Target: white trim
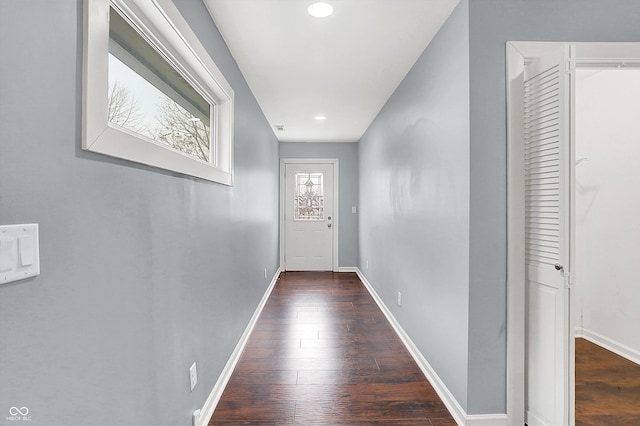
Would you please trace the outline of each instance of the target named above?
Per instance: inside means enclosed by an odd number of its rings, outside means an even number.
[[[533,413],[527,410],[526,415],[526,425],[524,426],[553,426],[541,418],[537,416]]]
[[[353,272],[357,273],[358,272],[358,268],[356,267],[339,267],[338,270],[338,272],[345,273]]]
[[[523,123],[524,123],[523,78],[518,78],[524,74],[524,58],[510,41],[506,46],[507,82],[506,86],[507,102],[507,122],[519,125],[508,126],[507,139],[507,174],[511,177],[507,181],[507,233],[509,241],[507,252],[507,376],[506,409],[510,425],[522,425],[526,422],[524,416],[525,408],[525,336],[524,332],[525,316],[525,286],[524,282],[525,270],[524,260],[525,255],[524,184],[524,165],[524,144],[514,142],[524,134]]]
[[[286,271],[285,258],[285,247],[286,243],[285,232],[285,219],[284,215],[285,209],[285,193],[286,189],[285,170],[286,164],[333,164],[333,189],[334,195],[333,218],[333,253],[332,268],[333,272],[339,272],[338,250],[339,244],[339,159],[335,158],[280,158],[280,165],[280,242],[279,246],[280,268],[282,271]]]
[[[246,328],[239,340],[234,350],[228,360],[219,377],[201,410],[199,415],[194,421],[194,426],[206,426],[209,422],[235,368],[247,344],[252,331],[273,289],[279,278],[281,271],[279,267],[275,272],[271,282],[257,307]]]
[[[465,426],[506,426],[508,423],[506,414],[484,414],[482,415],[466,415],[466,421]]]
[[[469,415],[467,414],[447,387],[396,319],[359,268],[356,268],[356,273],[379,307],[419,367],[457,423],[462,426],[507,426],[507,414],[497,414]]]
[[[568,371],[568,384],[565,388],[565,399],[567,403],[568,419],[569,425],[575,425],[575,331],[576,319],[574,314],[576,305],[576,292],[573,283],[575,272],[576,244],[575,240],[576,232],[576,210],[575,151],[575,77],[576,47],[572,45],[564,45],[564,57],[568,62],[568,77],[564,80],[568,87],[568,98],[569,122],[560,124],[566,128],[565,132],[568,136],[568,146],[560,149],[565,149],[567,161],[563,162],[568,166],[568,175],[565,179],[569,189],[569,199],[566,204],[569,208],[568,217],[568,224],[566,232],[566,238],[569,249],[569,266],[568,275],[565,273],[565,283],[570,287],[565,292],[565,314],[568,318],[565,333],[565,339],[569,339],[567,348],[568,358],[565,362],[565,367]]]
[[[606,349],[630,361],[640,365],[640,352],[615,340],[593,331],[582,328],[581,330],[580,337]],[[575,336],[578,336],[577,332]]]
[[[284,218],[285,206],[286,183],[285,174],[285,164],[281,158],[280,163],[279,194],[279,264],[279,269],[286,272],[285,261],[285,216]]]
[[[84,0],[83,78],[82,133],[82,149],[185,174],[228,185],[233,185],[234,91],[171,0]],[[173,68],[177,71],[214,106],[212,114],[213,121],[211,161],[204,162],[167,147],[139,134],[109,123],[107,117],[108,81],[109,9],[111,4],[118,8],[156,48],[161,51]]]

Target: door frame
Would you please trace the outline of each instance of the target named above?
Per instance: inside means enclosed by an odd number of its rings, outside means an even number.
[[[285,198],[286,188],[285,169],[287,164],[333,164],[333,210],[332,215],[333,219],[332,234],[333,241],[332,254],[332,269],[334,273],[339,271],[338,255],[339,239],[339,162],[338,158],[280,158],[280,188],[279,192],[280,202],[280,209],[279,215],[280,219],[279,248],[279,256],[280,270],[286,271],[285,252],[286,248],[285,221]]]
[[[507,395],[506,408],[509,425],[520,426],[524,424],[525,406],[525,244],[524,159],[524,141],[523,85],[518,79],[528,62],[547,55],[567,45],[576,46],[575,65],[588,67],[599,66],[605,67],[618,66],[640,66],[640,42],[546,42],[508,41],[506,45],[506,86],[507,108]],[[571,423],[573,422],[575,389],[571,389],[570,402]],[[575,277],[574,250],[570,250],[571,255],[570,264],[571,275]],[[573,374],[572,370],[575,366],[574,354],[571,350],[568,373]],[[572,232],[569,243],[573,246],[575,236]],[[571,314],[571,327],[573,327],[573,314]],[[572,290],[569,298],[574,299]],[[576,333],[571,328],[568,333]]]

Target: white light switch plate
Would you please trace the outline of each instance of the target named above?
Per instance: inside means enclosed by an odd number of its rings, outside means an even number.
[[[0,273],[4,273],[9,272],[13,270],[15,266],[14,261],[16,257],[17,245],[17,241],[15,237],[6,237],[0,236]]]
[[[40,274],[39,253],[39,239],[38,224],[24,224],[20,225],[10,225],[0,226],[0,284],[3,284],[39,275]]]

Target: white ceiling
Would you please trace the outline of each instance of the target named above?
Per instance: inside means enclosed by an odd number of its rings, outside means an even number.
[[[284,125],[285,131],[274,131],[279,140],[285,142],[357,142],[460,0],[330,0],[334,7],[334,14],[326,18],[313,18],[307,12],[307,7],[316,0],[204,0],[213,18],[271,126]],[[320,122],[313,118],[322,114],[328,118]]]

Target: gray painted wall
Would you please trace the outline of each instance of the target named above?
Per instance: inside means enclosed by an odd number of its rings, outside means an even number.
[[[358,144],[354,143],[280,143],[280,158],[339,158],[339,164],[339,267],[353,267],[358,265],[358,214],[352,214],[352,206],[358,206]]]
[[[0,6],[0,224],[40,223],[41,275],[33,279],[0,286],[0,424],[16,424],[6,419],[10,406],[28,406],[33,425],[90,424],[189,425],[193,410],[202,406],[267,287],[263,267],[272,277],[278,264],[278,143],[201,1],[179,0],[177,4],[235,90],[235,118],[236,186],[232,188],[81,151],[81,76],[82,2],[78,0],[4,0]],[[194,360],[198,363],[199,382],[193,393],[189,391],[188,368]]]
[[[189,424],[191,412],[203,403],[268,283],[262,277],[264,265],[272,275],[277,265],[277,142],[201,2],[175,0],[236,91],[236,186],[231,188],[80,151],[82,1],[17,0],[0,2],[0,208],[0,224],[40,222],[42,275],[32,280],[0,286],[0,425],[12,405],[29,406],[34,424]],[[640,41],[640,6],[636,0],[475,0],[462,2],[363,137],[359,149],[360,211],[360,267],[464,408],[472,414],[504,412],[505,388],[506,249],[506,161],[505,42],[514,40]],[[193,394],[188,391],[188,366],[197,360],[200,380]],[[394,304],[397,290],[403,291],[403,307]]]
[[[469,49],[468,3],[463,0],[389,100],[360,141],[360,268],[437,373],[463,407],[467,406],[469,241]],[[402,291],[402,307],[396,304],[397,291]]]
[[[540,1],[518,0],[474,0],[469,2],[470,32],[471,177],[470,223],[469,359],[469,395],[468,412],[477,414],[504,412],[506,332],[506,100],[505,77],[505,43],[510,40],[585,41],[640,41],[640,3],[636,0],[544,0]]]

